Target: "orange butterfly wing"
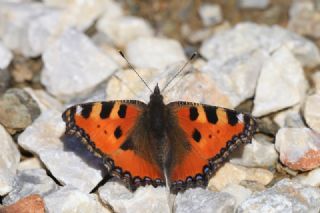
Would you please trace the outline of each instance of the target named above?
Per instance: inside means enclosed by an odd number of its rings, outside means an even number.
[[[171,102],[168,106],[173,113],[177,118],[180,128],[184,130],[191,147],[184,155],[181,162],[177,163],[173,168],[170,174],[172,188],[178,190],[189,185],[205,185],[207,181],[217,169],[223,163],[233,149],[234,150],[240,143],[250,143],[256,128],[256,124],[253,118],[246,114],[239,113],[232,110],[218,107],[185,102]]]
[[[146,184],[161,185],[163,184],[163,180],[160,169],[155,165],[139,156],[132,150],[126,148],[128,142],[128,138],[139,117],[146,105],[144,103],[136,101],[112,101],[108,102],[97,102],[75,105],[66,110],[63,114],[63,118],[66,123],[66,135],[74,135],[80,137],[82,142],[87,145],[87,147],[97,155],[104,158],[106,167],[108,168],[112,175],[120,178],[130,185],[137,186]]]

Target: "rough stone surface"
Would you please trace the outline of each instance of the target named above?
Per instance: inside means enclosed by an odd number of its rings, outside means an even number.
[[[270,3],[270,0],[237,0],[238,6],[239,8],[246,9],[263,9],[267,8]]]
[[[18,166],[18,170],[26,170],[35,169],[39,169],[43,168],[43,166],[39,159],[36,157],[31,157],[33,158],[28,158],[20,162]]]
[[[299,34],[313,37],[318,38],[320,37],[320,13],[318,9],[316,7],[315,1],[310,0],[298,1],[300,0],[295,0],[292,4],[289,11],[289,18],[288,29],[289,29]]]
[[[250,144],[245,145],[240,156],[234,155],[232,155],[230,161],[231,163],[240,165],[248,167],[265,167],[263,168],[275,167],[276,164],[278,160],[278,155],[275,149],[275,148],[274,144],[268,141],[261,137],[259,138],[256,136],[252,141],[252,143]]]
[[[5,90],[9,87],[10,81],[11,78],[10,73],[8,69],[0,69],[0,95],[5,92]]]
[[[41,76],[41,81],[46,87],[48,91],[57,97],[63,99],[69,99],[76,96],[83,95],[90,92],[100,83],[106,79],[115,71],[117,67],[116,63],[103,53],[96,47],[93,44],[84,34],[74,29],[69,29],[54,44],[47,48],[43,55],[44,65],[44,69]]]
[[[206,3],[208,4],[202,4],[199,9],[199,14],[202,20],[202,22],[204,25],[205,26],[211,26],[219,23],[223,21],[222,12],[220,6],[216,4],[210,4]]]
[[[301,114],[301,104],[298,104],[293,107],[286,110],[284,110],[276,114],[273,119],[278,126],[281,127],[288,127],[299,128],[306,127],[305,122]]]
[[[211,78],[216,86],[217,87],[228,96],[230,100],[233,107],[235,107],[245,100],[252,97],[254,95],[258,78],[262,67],[264,62],[269,58],[267,52],[258,50],[257,51],[249,52],[242,55],[237,55],[223,62],[218,59],[210,59],[208,63],[202,67],[202,71],[208,73]]]
[[[225,187],[230,184],[238,184],[242,181],[253,181],[266,185],[272,181],[273,177],[273,173],[265,169],[255,168],[246,168],[238,165],[234,165],[230,163],[227,163],[219,169],[216,173],[209,181],[208,188],[212,188],[214,189],[221,190]]]
[[[271,57],[263,65],[256,90],[256,93],[254,101],[254,106],[252,114],[255,116],[262,116],[294,105],[302,102],[303,101],[308,84],[306,79],[304,75],[304,72],[299,62],[295,58],[288,48],[284,47],[281,47],[273,53]]]
[[[178,41],[172,39],[160,38],[153,38],[139,38],[133,41],[129,42],[126,48],[127,59],[131,62],[134,67],[139,68],[152,68],[162,70],[167,66],[174,63],[186,61],[186,57],[184,53],[183,49],[181,45]]]
[[[103,167],[100,159],[95,158],[81,143],[80,141],[76,140],[61,141],[60,137],[63,135],[65,129],[65,125],[61,118],[61,113],[53,111],[46,111],[30,126],[18,137],[18,142],[20,146],[27,150],[37,154],[48,169],[59,182],[66,185],[72,185],[84,192],[90,192],[101,180],[103,175],[100,170],[104,168]]]
[[[320,92],[318,93],[307,97],[304,110],[304,117],[309,127],[314,130],[320,134]]]
[[[12,88],[6,91],[0,98],[0,121],[10,132],[14,132],[16,130],[22,130],[32,123],[32,121],[38,117],[40,113],[40,110],[38,105],[28,93],[21,89]]]
[[[41,196],[34,194],[36,195],[31,195],[23,198],[15,203],[11,205],[6,206],[2,208],[0,207],[0,212],[3,213],[14,213],[12,212],[19,213],[45,213],[45,208],[46,208],[43,200]]]
[[[3,69],[7,68],[7,67],[10,63],[12,59],[13,56],[10,50],[6,48],[2,42],[1,41],[0,39],[0,70]]]
[[[243,186],[236,184],[230,184],[226,186],[226,187],[221,190],[221,192],[225,192],[228,193],[233,196],[236,200],[236,206],[240,206],[238,205],[240,204],[248,198],[249,198],[252,193],[252,191],[250,189],[246,188]]]
[[[0,196],[2,196],[12,190],[13,180],[14,177],[20,160],[20,153],[16,145],[13,141],[11,137],[6,131],[4,127],[0,124],[0,147],[1,145],[0,154]]]
[[[142,37],[150,37],[154,35],[153,30],[150,25],[147,21],[141,18],[132,16],[123,16],[116,18],[110,19],[107,15],[106,18],[101,18],[97,24],[97,29],[101,32],[105,33],[105,34],[110,40],[114,45],[122,47],[131,41],[137,38]]]
[[[178,194],[175,200],[175,212],[178,213],[206,212],[226,213],[230,213],[234,212],[236,202],[234,198],[230,194],[221,192],[214,192],[206,190],[199,188],[194,189],[190,189],[182,193]]]
[[[22,198],[28,196],[28,195],[37,194],[41,196],[44,196],[58,189],[58,185],[48,176],[47,175],[45,170],[41,169],[30,169],[32,170],[28,170],[18,171],[18,172],[14,180],[13,189],[3,200],[3,203],[7,205],[12,204],[16,202]]]
[[[317,169],[312,170],[306,174],[300,174],[293,179],[299,182],[304,185],[308,185],[316,187],[319,187],[320,185],[320,168],[315,168]]]
[[[280,158],[281,162],[290,168],[294,170],[300,170],[304,171],[313,169],[320,166],[320,135],[310,129],[306,128],[281,128],[278,132],[276,136],[276,141],[275,146],[277,150],[280,154]]]
[[[84,212],[93,213],[111,213],[111,211],[109,210],[100,203],[98,197],[94,194],[90,194],[84,193],[75,188],[71,186],[65,186],[56,191],[45,196],[44,199],[47,208],[49,212],[56,213]]]
[[[259,212],[263,213],[272,212],[277,213],[288,212],[292,212],[296,213],[301,212],[316,213],[320,211],[320,189],[299,184],[288,179],[284,179],[275,184],[273,187],[262,192],[254,193],[250,198],[243,202],[237,210],[237,212],[241,213],[248,212]]]
[[[235,27],[217,34],[211,37],[201,44],[200,53],[207,59],[215,59],[223,63],[225,61],[236,56],[240,56],[246,53],[259,49],[271,53],[282,46],[288,47],[301,63],[303,66],[314,67],[320,63],[320,56],[319,51],[313,43],[302,37],[278,26],[269,27],[264,25],[260,25],[252,23],[239,23]]]
[[[315,72],[312,76],[311,76],[313,84],[314,84],[316,90],[320,93],[320,71]]]
[[[111,205],[115,212],[128,213],[143,212],[147,213],[158,212],[169,213],[170,211],[169,203],[168,198],[168,193],[164,187],[159,187],[155,188],[152,186],[140,187],[133,193],[129,191],[126,187],[117,182],[107,182],[104,186],[100,187],[98,192],[101,199],[104,203]]]

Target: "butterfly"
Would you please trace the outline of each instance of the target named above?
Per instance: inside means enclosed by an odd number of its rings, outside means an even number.
[[[79,137],[89,150],[103,159],[104,164],[109,174],[123,181],[130,189],[135,190],[138,186],[152,185],[156,187],[166,185],[175,193],[191,187],[206,186],[210,178],[225,161],[229,154],[241,144],[250,143],[257,127],[255,119],[248,114],[242,113],[229,109],[197,103],[179,101],[165,104],[158,85],[157,84],[150,96],[150,101],[146,104],[137,100],[121,100],[102,102],[95,102],[73,105],[63,113],[62,117],[66,124],[66,135]]]

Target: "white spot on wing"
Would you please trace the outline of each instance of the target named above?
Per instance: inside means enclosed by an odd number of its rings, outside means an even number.
[[[83,109],[80,105],[77,105],[76,110],[76,114],[81,114],[81,113]]]
[[[238,120],[241,122],[245,121],[243,119],[243,113],[242,115],[241,113],[237,115]]]

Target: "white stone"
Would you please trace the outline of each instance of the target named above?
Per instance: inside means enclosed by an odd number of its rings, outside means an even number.
[[[302,35],[310,36],[315,38],[319,38],[320,36],[320,13],[317,8],[316,1],[308,0],[298,1],[300,0],[295,0],[291,5],[291,6],[289,10],[289,16],[288,29]]]
[[[99,188],[98,192],[101,199],[104,203],[109,205],[113,208],[115,212],[128,213],[142,212],[146,213],[159,212],[165,213],[169,213],[170,211],[169,193],[165,187],[159,187],[155,188],[152,186],[140,187],[133,193],[130,191],[123,185],[117,182],[107,182],[106,184]]]
[[[10,63],[13,57],[13,56],[10,50],[4,46],[3,41],[2,43],[0,39],[0,69],[4,69],[7,68],[7,67]]]
[[[226,186],[226,187],[221,190],[221,192],[225,192],[228,193],[233,196],[236,200],[236,206],[238,206],[244,201],[248,198],[249,198],[252,193],[253,192],[249,189],[237,184],[230,184]]]
[[[229,97],[232,107],[235,107],[245,100],[254,96],[255,91],[258,78],[262,67],[264,63],[269,57],[266,51],[257,50],[252,52],[244,53],[242,56],[238,55],[223,62],[216,59],[210,59],[208,63],[204,67],[203,65],[202,71],[208,73],[211,78],[216,86]]]
[[[320,92],[318,93],[307,97],[305,104],[304,113],[304,117],[309,127],[319,133],[320,133]]]
[[[301,63],[304,66],[312,67],[317,66],[320,62],[320,54],[318,48],[310,41],[292,32],[278,26],[272,26],[272,27],[250,23],[240,23],[229,30],[223,31],[214,35],[202,43],[200,50],[201,55],[208,59],[214,59],[223,62],[236,56],[240,56],[258,49],[271,53],[278,49],[279,47],[284,46],[288,47]]]
[[[64,108],[63,107],[62,103],[57,100],[53,97],[49,95],[46,91],[39,89],[34,89],[27,87],[23,89],[35,100],[39,107],[42,113],[43,112],[47,110],[53,110],[57,111],[62,112]]]
[[[48,48],[43,54],[44,68],[41,77],[41,81],[46,87],[49,92],[61,99],[69,99],[73,97],[86,94],[90,92],[100,83],[109,77],[114,72],[117,67],[116,63],[103,53],[96,47],[93,44],[84,34],[74,29],[70,29],[65,32],[60,39]]]
[[[282,128],[276,133],[275,145],[276,149],[280,154],[280,158],[281,162],[290,168],[296,170],[310,170],[320,166],[320,135],[307,128]]]
[[[121,16],[121,17],[110,19],[109,17],[105,18],[106,19],[102,18],[98,21],[97,26],[98,31],[103,32],[111,40],[114,45],[122,47],[126,46],[129,42],[134,40],[140,37],[150,37],[154,35],[154,32],[149,23],[145,20],[141,18],[132,16]]]
[[[272,181],[273,177],[273,173],[265,169],[255,168],[248,168],[237,165],[234,165],[230,163],[225,163],[227,164],[223,165],[209,181],[208,188],[214,188],[220,191],[221,190],[225,187],[230,184],[238,184],[242,181],[253,181],[266,185]]]
[[[286,110],[284,110],[276,114],[273,118],[274,122],[280,127],[290,127],[299,128],[306,127],[305,124],[305,122],[301,115],[301,104],[298,104],[293,107]]]
[[[12,190],[13,180],[15,176],[20,159],[20,153],[16,145],[9,134],[6,131],[4,127],[0,124],[0,147],[1,145],[0,154],[0,196],[2,196],[6,194]]]
[[[236,203],[234,198],[230,194],[221,192],[214,192],[200,188],[193,189],[189,189],[183,193],[179,193],[176,197],[175,202],[175,213],[183,213],[204,212],[210,212],[221,213],[234,212]]]
[[[134,67],[139,68],[152,68],[162,70],[166,68],[169,65],[177,62],[186,61],[186,57],[184,53],[183,49],[181,45],[178,41],[172,39],[162,38],[154,38],[149,37],[145,38],[139,38],[133,41],[129,42],[126,48],[127,59],[131,62]]]
[[[238,6],[239,8],[248,9],[263,9],[267,8],[270,3],[270,0],[237,0]]]
[[[202,22],[204,25],[205,26],[211,26],[219,23],[223,21],[222,12],[220,6],[217,4],[202,4],[199,8],[199,12]]]
[[[299,182],[304,185],[308,185],[316,187],[319,187],[320,185],[320,168],[318,168],[313,170],[312,170],[306,174],[301,174],[295,177],[295,180]]]
[[[61,118],[61,114],[59,112],[51,111],[46,111],[41,114],[40,117],[35,120],[32,125],[27,128],[18,138],[18,142],[20,146],[27,150],[37,154],[46,167],[59,182],[65,185],[72,185],[85,192],[90,192],[102,179],[102,175],[100,169],[103,169],[97,160],[89,151],[84,150],[79,157],[79,153],[75,153],[75,151],[79,150],[82,144],[78,140],[74,145],[72,150],[66,148],[64,143],[60,138],[63,134],[65,129],[65,125]],[[75,146],[79,143],[79,147]]]
[[[56,191],[45,196],[44,199],[48,212],[53,213],[86,213],[84,212],[93,213],[111,213],[111,211],[102,205],[99,201],[98,197],[94,194],[90,194],[84,193],[80,191],[76,188],[71,186],[65,186]]]
[[[320,211],[320,191],[318,188],[302,185],[297,182],[292,181],[288,179],[283,179],[277,183],[271,188],[261,192],[253,194],[250,198],[243,202],[237,210],[237,212],[242,213],[246,212],[255,213],[267,213],[271,212],[275,213],[290,212],[301,212],[316,213]]]
[[[270,58],[263,65],[256,90],[256,93],[254,101],[254,106],[252,114],[255,116],[262,116],[294,105],[302,102],[305,96],[306,90],[308,86],[307,80],[304,75],[304,72],[299,61],[298,62],[292,53],[291,53],[289,49],[284,46],[274,52]]]
[[[237,157],[232,157],[230,160],[231,163],[236,164],[243,166],[250,167],[262,167],[264,168],[275,167],[276,164],[278,160],[278,155],[275,149],[275,148],[274,144],[267,141],[262,138],[257,138],[256,136],[256,140],[254,137],[251,144],[248,144],[244,146],[243,151],[241,156]]]
[[[43,168],[42,164],[38,158],[36,157],[31,157],[33,158],[28,158],[20,162],[18,166],[18,170],[26,170],[35,169],[39,169]]]
[[[13,189],[4,199],[3,202],[5,204],[12,204],[16,202],[22,198],[33,194],[38,194],[41,196],[43,196],[47,194],[55,191],[58,189],[58,185],[47,175],[45,170],[43,169],[29,169],[31,170],[27,170],[19,171],[17,175],[14,180]]]
[[[313,84],[315,85],[315,89],[319,92],[320,92],[320,71],[315,72],[312,76],[311,76]]]

